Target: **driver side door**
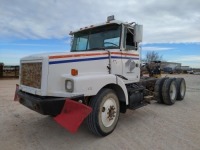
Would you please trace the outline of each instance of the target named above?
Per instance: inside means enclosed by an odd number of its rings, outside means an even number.
[[[124,49],[122,52],[122,57],[123,75],[126,79],[127,77],[126,83],[138,82],[140,79],[140,53],[138,45],[138,43],[134,42],[134,35],[133,37],[134,32],[133,28],[131,28],[125,27],[124,30]]]

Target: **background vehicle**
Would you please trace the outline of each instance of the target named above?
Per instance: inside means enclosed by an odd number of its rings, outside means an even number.
[[[174,72],[173,69],[171,67],[167,67],[163,68],[164,73],[174,74],[172,73]]]
[[[143,76],[143,71],[142,73],[143,68],[146,68],[147,72],[148,70],[149,77],[151,77],[160,78],[161,76],[161,69],[160,64],[161,66],[161,61],[153,61],[149,63],[146,63],[142,66],[141,71],[141,73],[142,71],[141,76]]]
[[[187,71],[188,74],[194,74],[194,71],[192,70]]]

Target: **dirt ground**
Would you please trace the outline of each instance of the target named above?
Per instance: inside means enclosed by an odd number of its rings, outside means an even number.
[[[41,115],[13,101],[15,85],[19,80],[0,80],[0,149],[5,150],[60,150],[64,149],[77,150],[79,149],[84,150],[160,150],[200,150],[200,75],[176,75],[176,76],[186,78],[187,92],[184,101],[178,101],[172,106],[161,105],[154,102],[151,104],[133,111],[129,110],[126,114],[121,114],[117,127],[113,133],[107,137],[101,138],[94,135],[89,132],[85,124],[84,123],[76,134],[71,134],[59,125],[50,117]]]

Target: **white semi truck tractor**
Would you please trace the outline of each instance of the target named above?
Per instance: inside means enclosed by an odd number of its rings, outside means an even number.
[[[90,131],[99,136],[105,136],[113,132],[117,124],[120,113],[125,113],[127,109],[136,109],[146,105],[152,100],[168,105],[173,105],[178,100],[183,100],[186,92],[186,84],[184,78],[172,78],[166,77],[162,78],[146,77],[141,77],[140,73],[141,57],[140,42],[142,42],[142,37],[143,27],[135,22],[129,23],[115,20],[113,16],[109,16],[106,22],[100,24],[87,26],[76,31],[70,32],[72,39],[71,52],[42,54],[33,55],[25,57],[20,60],[20,83],[16,91],[17,98],[20,103],[33,110],[44,115],[57,116],[64,112],[68,118],[66,123],[63,119],[64,124],[70,124],[73,126],[74,119],[78,119],[78,116],[83,114],[83,110],[79,112],[80,105],[84,107],[91,108],[91,111],[81,118],[80,124],[85,118],[87,124]],[[66,103],[66,101],[74,101],[71,115],[63,111],[64,107],[72,107],[70,103]],[[73,117],[73,113],[79,114],[77,115]]]

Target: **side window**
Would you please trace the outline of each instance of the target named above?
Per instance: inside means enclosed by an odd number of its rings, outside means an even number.
[[[76,49],[77,50],[86,50],[87,48],[87,43],[88,41],[87,36],[85,37],[80,37],[76,39],[76,47],[75,45]]]
[[[127,28],[127,31],[125,36],[126,36],[125,40],[126,38],[126,43],[125,47],[126,45],[126,50],[135,50],[136,48],[136,43],[134,41],[134,37],[133,39],[134,35],[133,37],[134,32],[133,29]]]

